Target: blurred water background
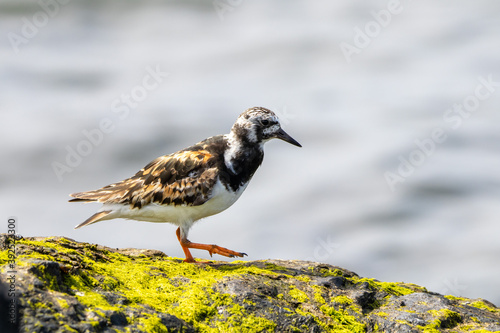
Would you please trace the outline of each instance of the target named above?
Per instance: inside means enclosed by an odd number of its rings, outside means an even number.
[[[97,211],[99,204],[67,204],[68,193],[95,189],[130,176],[158,156],[170,153],[216,134],[227,133],[238,115],[250,106],[265,106],[280,114],[284,129],[304,146],[300,149],[277,140],[267,144],[264,163],[239,201],[226,212],[199,222],[189,234],[193,241],[217,244],[248,253],[248,260],[272,258],[316,260],[344,267],[366,277],[420,284],[435,292],[486,299],[500,305],[500,245],[500,2],[494,1],[289,1],[135,1],[1,0],[0,5],[0,49],[1,171],[0,203],[5,221],[1,231],[6,232],[8,215],[18,218],[18,233],[27,236],[62,236],[113,247],[155,248],[175,257],[183,257],[172,225],[120,220],[108,221],[73,231],[73,227]],[[193,255],[207,259],[208,253],[194,250]],[[80,152],[79,157],[67,157],[70,151]]]

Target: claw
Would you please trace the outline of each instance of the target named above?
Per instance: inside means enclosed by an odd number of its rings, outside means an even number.
[[[226,248],[215,245],[211,245],[205,244],[194,243],[185,238],[181,237],[180,228],[178,228],[176,232],[177,237],[186,256],[186,262],[195,262],[195,261],[191,254],[189,250],[191,248],[199,249],[208,251],[212,258],[214,253],[231,258],[248,256],[247,254],[230,250]]]

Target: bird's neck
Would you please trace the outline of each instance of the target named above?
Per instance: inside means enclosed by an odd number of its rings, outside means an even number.
[[[226,135],[227,145],[224,155],[224,162],[229,174],[233,189],[249,181],[262,162],[264,153],[263,152],[263,143],[254,143],[242,138],[232,131],[231,133]]]

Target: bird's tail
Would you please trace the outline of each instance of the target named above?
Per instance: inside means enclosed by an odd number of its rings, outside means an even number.
[[[81,228],[81,227],[92,224],[98,222],[102,220],[113,211],[110,210],[108,211],[101,211],[96,213],[80,224],[75,227],[75,229]]]
[[[101,190],[97,190],[85,192],[79,192],[70,194],[70,196],[74,198],[68,201],[70,202],[86,202],[101,201],[103,192],[101,188]]]

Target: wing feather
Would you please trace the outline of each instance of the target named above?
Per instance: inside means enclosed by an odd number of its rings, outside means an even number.
[[[135,208],[139,208],[150,203],[181,205],[201,205],[210,198],[211,191],[217,179],[217,173],[215,156],[205,150],[185,150],[173,154],[160,157],[152,161],[132,177],[117,183],[111,184],[97,190],[85,192],[73,193],[71,202],[77,201],[128,204]]]

